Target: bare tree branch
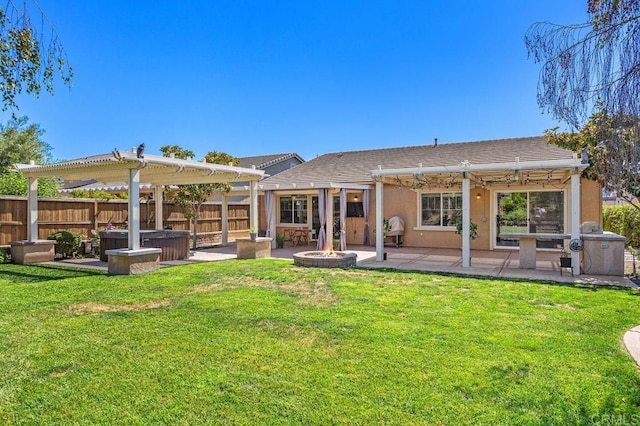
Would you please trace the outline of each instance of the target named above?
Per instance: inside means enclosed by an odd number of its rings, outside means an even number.
[[[598,107],[614,115],[618,114],[640,116],[640,0],[588,0],[588,9],[591,21],[586,23],[570,25],[559,25],[546,22],[535,23],[529,29],[525,37],[525,43],[530,57],[542,65],[538,86],[538,102],[541,108],[576,128]]]

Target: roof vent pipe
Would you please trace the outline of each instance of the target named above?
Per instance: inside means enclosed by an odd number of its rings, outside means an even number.
[[[436,138],[438,137],[434,138],[434,146],[438,146],[438,138]]]

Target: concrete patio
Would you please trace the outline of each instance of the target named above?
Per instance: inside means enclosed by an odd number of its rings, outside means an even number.
[[[559,253],[538,251],[536,269],[519,269],[519,251],[501,250],[491,251],[471,250],[471,268],[463,268],[461,251],[457,249],[434,248],[386,247],[387,260],[379,263],[375,259],[375,246],[351,246],[347,251],[356,253],[358,266],[369,268],[388,268],[402,270],[437,272],[510,279],[519,279],[591,285],[617,286],[637,288],[636,284],[625,277],[582,275],[574,278],[567,267],[560,273]],[[233,243],[226,246],[220,246],[192,251],[189,260],[161,262],[161,267],[177,266],[191,263],[217,261],[236,258],[236,247]],[[95,258],[80,258],[54,261],[53,263],[107,270],[107,263]],[[301,251],[314,250],[313,246],[292,246],[272,250],[272,258],[292,260],[293,254]]]

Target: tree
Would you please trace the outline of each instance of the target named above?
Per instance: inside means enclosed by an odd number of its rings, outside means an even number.
[[[39,164],[46,163],[50,163],[52,159],[51,153],[52,147],[40,139],[44,132],[38,124],[28,124],[28,116],[10,120],[6,125],[0,125],[0,170],[5,171],[13,167],[14,164],[21,163],[25,164],[32,160]]]
[[[13,165],[17,163],[29,163],[30,159],[40,164],[52,162],[51,147],[40,139],[45,132],[36,124],[28,124],[28,117],[22,117],[10,121],[5,125],[0,125],[0,194],[11,195],[26,195],[28,191],[27,179],[13,170]],[[58,183],[56,178],[39,178],[38,183],[38,195],[52,197],[57,195]]]
[[[640,0],[588,0],[588,10],[589,22],[572,25],[559,25],[547,22],[534,23],[529,29],[525,37],[525,42],[529,55],[542,65],[538,86],[538,102],[541,108],[550,112],[557,118],[568,123],[576,129],[593,112],[596,105],[611,116],[640,116]]]
[[[4,7],[0,7],[0,91],[2,95],[3,111],[19,109],[15,99],[24,89],[27,93],[38,97],[44,87],[47,92],[53,95],[56,72],[66,87],[70,87],[74,69],[68,64],[66,53],[54,27],[38,4],[35,0],[22,2],[23,8],[19,8],[15,2],[11,1],[6,2]],[[32,22],[31,16],[36,16],[36,23]]]
[[[640,135],[640,119],[636,116],[623,115],[613,116],[601,111],[592,115],[589,121],[577,132],[558,132],[558,127],[545,131],[545,137],[549,142],[567,149],[583,152],[584,161],[588,156],[589,166],[583,173],[584,177],[598,182],[607,190],[613,192],[640,210],[637,199],[640,198],[640,149],[638,142]]]
[[[197,230],[198,222],[202,205],[216,192],[222,193],[231,191],[231,186],[227,183],[214,183],[212,184],[198,184],[178,185],[178,190],[174,198],[174,202],[183,212],[188,219],[192,220],[194,232],[192,246],[194,250],[197,248]],[[185,159],[193,159],[195,156],[194,152],[176,145],[166,145],[159,148],[163,155],[169,157],[172,153],[176,158]],[[238,165],[239,161],[238,159],[226,153],[215,151],[211,151],[205,155],[205,160],[209,163]]]

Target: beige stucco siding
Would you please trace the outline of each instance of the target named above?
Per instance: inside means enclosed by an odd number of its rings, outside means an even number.
[[[384,185],[384,217],[400,216],[405,222],[404,246],[413,247],[428,247],[461,248],[461,237],[453,229],[445,228],[437,230],[419,228],[419,193],[408,188],[391,185]],[[491,228],[495,221],[496,192],[507,191],[526,191],[551,189],[535,185],[504,185],[485,189],[480,187],[472,188],[470,197],[471,219],[477,226],[478,239],[471,241],[471,249],[491,250],[495,231]],[[602,198],[600,186],[595,182],[581,179],[581,222],[590,221],[602,223]],[[348,217],[346,221],[347,245],[359,245],[363,244],[364,228],[364,217]],[[376,192],[372,188],[371,193],[370,237],[371,245],[375,244],[374,230],[376,222]],[[570,206],[569,183],[551,188],[565,190],[566,229],[569,230]],[[267,229],[264,207],[264,195],[259,197],[259,229]],[[350,203],[356,195],[362,201],[362,192],[349,192],[347,198]],[[276,232],[283,233],[286,228],[295,229],[296,226],[278,227]]]

